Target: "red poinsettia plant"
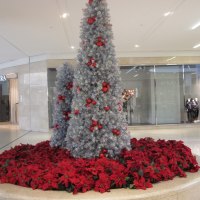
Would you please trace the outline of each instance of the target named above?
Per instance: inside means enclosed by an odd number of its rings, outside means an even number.
[[[185,172],[197,172],[199,168],[196,158],[192,155],[190,148],[184,145],[182,141],[176,141],[172,140],[168,141],[162,140],[155,141],[150,138],[139,139],[131,139],[132,149],[130,150],[123,150],[120,156],[115,159],[108,158],[107,150],[103,149],[99,158],[90,159],[76,158],[71,157],[70,152],[60,148],[51,148],[48,140],[34,145],[27,144],[17,146],[7,151],[3,152],[0,156],[0,183],[9,183],[31,188],[35,189],[50,190],[65,190],[75,194],[79,192],[85,192],[90,190],[94,190],[102,193],[115,188],[129,188],[144,189],[152,187],[152,184],[160,181],[172,179],[176,176],[184,177],[186,176]]]

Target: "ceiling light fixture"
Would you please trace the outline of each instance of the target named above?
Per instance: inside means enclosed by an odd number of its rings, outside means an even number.
[[[73,46],[71,46],[71,49],[75,49],[75,47]]]
[[[200,44],[196,44],[198,45],[193,46],[194,49],[200,47]]]
[[[64,19],[68,17],[69,17],[70,14],[68,13],[63,13],[60,17]]]
[[[173,12],[170,11],[165,13],[164,14],[165,17],[173,15]]]
[[[198,23],[194,25],[191,29],[194,30],[200,26],[200,22],[198,22]]]
[[[135,48],[139,48],[140,46],[137,44],[134,45]]]
[[[166,60],[169,61],[175,59],[177,57],[172,57],[168,59]]]

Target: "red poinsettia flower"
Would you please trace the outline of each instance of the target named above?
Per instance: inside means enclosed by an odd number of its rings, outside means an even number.
[[[54,189],[62,189],[73,193],[84,192],[91,190],[102,192],[106,192],[113,188],[130,187],[141,189],[152,187],[152,183],[172,179],[176,176],[186,176],[185,171],[197,172],[199,168],[196,158],[192,155],[191,150],[181,142],[172,140],[170,141],[161,140],[155,141],[150,138],[143,138],[139,140],[133,138],[131,140],[132,150],[123,149],[118,159],[113,159],[109,158],[109,151],[105,149],[100,150],[99,158],[86,159],[80,158],[73,158],[68,150],[57,148],[53,148],[49,145],[49,141],[45,141],[34,145],[18,145],[11,149],[0,154],[0,164],[1,168],[0,173],[0,183],[6,183],[17,184],[22,186],[45,190]],[[93,130],[101,124],[98,121],[97,126],[90,126]]]

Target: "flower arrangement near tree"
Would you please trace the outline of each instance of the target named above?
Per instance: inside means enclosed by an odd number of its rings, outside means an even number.
[[[61,148],[52,148],[47,141],[33,145],[21,145],[0,154],[0,183],[9,183],[27,187],[32,187],[33,189],[54,190],[62,190],[75,193],[92,190],[103,193],[116,188],[144,189],[152,187],[152,183],[156,183],[160,181],[172,180],[176,176],[185,177],[186,175],[185,171],[192,172],[197,172],[199,169],[198,164],[190,149],[184,145],[182,141],[167,141],[161,140],[155,141],[151,138],[139,139],[141,140],[133,139],[131,141],[131,150],[127,151],[127,150],[122,151],[118,160],[108,158],[104,156],[97,158],[86,159],[80,158],[74,158],[70,156],[70,152]]]

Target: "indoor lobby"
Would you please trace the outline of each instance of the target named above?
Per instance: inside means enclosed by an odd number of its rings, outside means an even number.
[[[143,138],[152,138],[156,140],[171,140],[182,141],[191,151],[200,166],[200,118],[199,114],[200,86],[200,17],[199,10],[200,0],[139,0],[80,0],[0,0],[0,145],[0,154],[22,144],[35,144],[52,139],[56,125],[55,121],[58,84],[58,71],[66,62],[74,69],[74,73],[78,72],[80,62],[84,62],[88,66],[83,50],[88,51],[90,55],[92,51],[87,49],[97,50],[91,44],[85,47],[86,39],[91,38],[96,32],[95,28],[89,30],[87,26],[96,25],[98,17],[108,17],[97,12],[97,18],[87,13],[83,15],[87,7],[92,13],[91,4],[101,2],[107,2],[109,19],[102,25],[111,30],[111,35],[102,31],[101,34],[107,34],[108,38],[104,43],[110,45],[114,49],[110,55],[117,58],[111,61],[109,56],[106,64],[102,66],[107,70],[110,61],[115,63],[116,70],[121,80],[122,93],[120,93],[121,110],[126,118],[127,128],[132,138],[139,140]],[[74,195],[65,191],[43,191],[39,189],[35,190],[10,184],[1,184],[0,178],[0,200],[44,200],[48,199],[57,200],[88,200],[92,199],[109,200],[200,200],[200,171],[193,173],[186,172],[187,178],[176,177],[172,180],[160,182],[145,190],[114,189],[103,194],[93,191]],[[95,64],[89,73],[97,69],[101,64]],[[111,69],[109,76],[111,81],[115,73]],[[83,21],[88,16],[92,22],[88,21],[86,26]],[[94,58],[90,56],[90,62],[94,64]],[[92,78],[87,82],[89,86],[93,80]],[[108,58],[104,54],[102,62]],[[108,41],[110,36],[112,43]],[[109,102],[110,108],[113,102]],[[103,38],[99,37],[98,42]]]

